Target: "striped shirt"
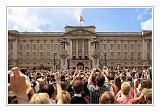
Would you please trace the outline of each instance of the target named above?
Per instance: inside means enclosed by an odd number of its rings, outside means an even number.
[[[109,86],[106,82],[103,86],[100,87],[96,86],[94,86],[92,82],[89,82],[89,84],[87,86],[90,92],[90,99],[93,105],[94,104],[99,104],[99,98],[102,93],[106,91],[109,91]]]

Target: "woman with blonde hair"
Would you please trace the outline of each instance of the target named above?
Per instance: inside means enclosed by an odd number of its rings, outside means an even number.
[[[71,98],[70,94],[66,91],[63,91],[63,103],[66,104],[70,104]]]
[[[29,103],[32,104],[51,104],[51,101],[48,94],[46,93],[37,93],[39,94],[34,94],[31,99]]]
[[[129,100],[133,98],[134,97],[130,96],[129,92],[130,93],[131,86],[129,82],[123,82],[121,86],[121,94],[120,98],[117,99],[117,101],[121,104],[127,104]]]

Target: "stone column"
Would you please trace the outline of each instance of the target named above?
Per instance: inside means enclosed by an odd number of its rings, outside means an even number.
[[[13,43],[13,60],[17,60],[17,50],[18,52],[17,47],[18,47],[17,44],[17,40],[14,40]]]
[[[76,59],[78,59],[78,38],[76,41]]]
[[[92,57],[91,58],[92,50],[91,46],[92,48],[91,44],[91,40],[88,40],[88,56],[90,60]]]
[[[72,40],[70,40],[70,42],[69,47],[70,45],[69,49],[70,47],[70,51],[69,56],[71,60],[72,57],[72,48],[73,50],[72,45]]]
[[[86,57],[84,55],[84,39],[82,39],[82,58]]]
[[[142,50],[143,52],[142,59],[145,60],[147,59],[147,43],[143,38],[142,43]]]

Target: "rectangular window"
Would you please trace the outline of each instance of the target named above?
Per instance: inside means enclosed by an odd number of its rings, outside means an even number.
[[[37,52],[36,58],[39,59],[39,52]]]
[[[57,44],[54,44],[54,51],[57,51]]]
[[[120,44],[117,44],[117,50],[120,50]]]
[[[26,46],[27,50],[29,50],[30,45],[28,43]]]
[[[36,44],[33,44],[33,48],[35,52],[36,49]]]
[[[110,44],[110,47],[112,51],[113,49],[113,44]]]
[[[20,45],[20,50],[24,49],[23,48],[23,45],[21,43]]]
[[[39,51],[39,45],[37,43],[37,51]]]
[[[147,50],[150,50],[151,47],[150,42],[147,42]]]
[[[131,52],[131,59],[134,59],[134,52]]]
[[[40,52],[40,59],[43,59],[43,52]]]
[[[135,49],[134,48],[134,45],[132,43],[131,45],[131,50]]]
[[[74,38],[72,41],[72,56],[76,56],[76,40]]]
[[[36,57],[36,52],[33,52],[33,59],[37,58]]]
[[[78,55],[82,55],[82,40],[78,40]]]
[[[53,51],[53,43],[51,46],[51,50]]]
[[[30,46],[30,50],[32,50],[32,43]]]
[[[127,59],[127,52],[124,52],[124,59]]]
[[[50,52],[47,52],[47,58],[50,58]]]
[[[39,41],[41,40],[37,40],[37,43],[41,42]]]
[[[84,42],[84,55],[87,56],[88,56],[88,39],[85,39]]]
[[[141,45],[140,44],[136,45],[138,46],[138,50],[142,49],[141,48]]]
[[[141,59],[141,52],[138,52],[138,59]]]
[[[147,53],[147,59],[150,59],[150,53]]]
[[[134,40],[134,43],[137,43],[137,40]]]
[[[120,52],[117,52],[117,58],[120,59],[121,59],[121,55]]]
[[[22,59],[23,55],[23,53],[21,51],[19,54],[19,58]]]
[[[26,52],[26,57],[29,58],[30,56],[30,52]]]
[[[114,53],[112,52],[110,53],[111,59],[115,59],[112,57],[114,57]]]
[[[50,48],[50,44],[47,44],[47,49],[49,52]]]
[[[34,40],[30,40],[31,44],[33,41]]]
[[[42,52],[43,48],[43,44],[40,44],[40,49]]]
[[[124,47],[125,50],[127,50],[127,44],[125,44]]]
[[[104,51],[106,48],[106,44],[104,44]]]

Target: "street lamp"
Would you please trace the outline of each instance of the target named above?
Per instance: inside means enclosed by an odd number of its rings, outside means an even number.
[[[91,43],[95,45],[95,49],[97,49],[97,43],[98,45],[99,41],[97,41],[96,37],[94,37],[92,42]]]
[[[53,61],[54,67],[55,70],[56,66],[55,68],[56,62],[55,60],[56,52],[53,52],[53,54],[54,58],[53,56],[54,63]]]
[[[66,42],[65,38],[61,38],[63,39],[59,42],[63,45],[63,49],[65,49],[65,45],[67,44],[67,40]]]
[[[108,53],[104,52],[103,55],[104,53],[104,60],[105,64],[104,64],[106,67],[106,61],[107,63],[106,58],[106,54]]]

